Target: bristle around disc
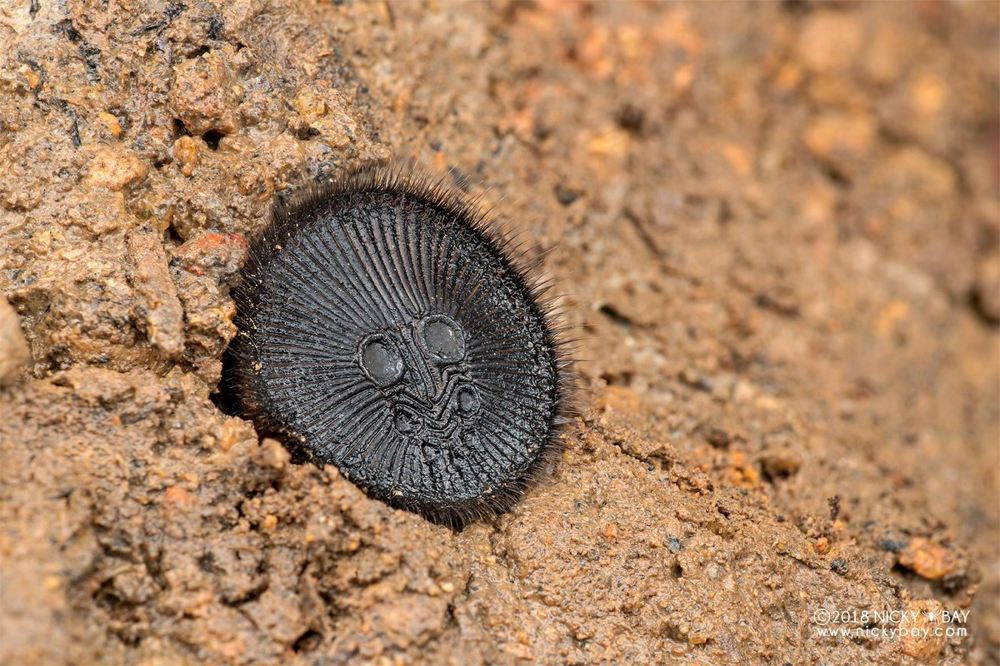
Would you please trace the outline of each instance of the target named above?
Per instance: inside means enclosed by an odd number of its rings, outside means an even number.
[[[235,293],[238,333],[225,358],[226,381],[242,410],[262,434],[277,436],[306,459],[334,465],[372,497],[454,527],[510,508],[545,467],[569,414],[572,383],[567,349],[556,326],[548,292],[524,266],[524,248],[511,242],[476,207],[451,189],[398,166],[356,171],[334,182],[312,186],[275,209],[272,223],[253,241]]]

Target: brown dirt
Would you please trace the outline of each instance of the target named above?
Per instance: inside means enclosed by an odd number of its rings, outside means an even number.
[[[0,6],[0,289],[17,314],[0,307],[0,375],[14,385],[1,391],[0,664],[492,663],[1000,663],[1000,223],[998,105],[1000,8],[994,3],[677,4],[546,1],[497,4],[308,3],[289,0],[81,2],[12,1]],[[333,470],[291,464],[284,448],[213,405],[224,350],[233,333],[230,288],[249,238],[265,224],[271,202],[312,178],[392,155],[415,158],[501,211],[503,225],[533,240],[544,272],[561,280],[567,314],[579,337],[584,410],[555,469],[511,513],[454,533],[368,499]],[[818,612],[911,611],[904,628],[941,627],[939,610],[968,609],[968,637],[823,639],[817,633]],[[24,363],[15,316],[32,352]]]

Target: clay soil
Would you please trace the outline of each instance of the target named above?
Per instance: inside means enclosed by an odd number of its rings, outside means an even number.
[[[999,6],[994,2],[695,3],[538,1],[486,3],[221,0],[0,1],[0,292],[0,414],[0,663],[137,665],[401,663],[1000,664],[1000,219],[998,185]],[[368,499],[334,469],[294,464],[279,441],[259,439],[249,422],[219,410],[222,354],[234,334],[231,289],[249,239],[266,224],[272,203],[314,179],[390,158],[412,159],[497,211],[497,225],[522,237],[541,273],[557,281],[565,319],[579,340],[580,411],[554,467],[512,512],[453,532]],[[870,633],[823,637],[823,626]],[[943,611],[969,612],[948,624]]]

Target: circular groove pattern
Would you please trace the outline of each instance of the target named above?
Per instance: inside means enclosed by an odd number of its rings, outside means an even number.
[[[239,332],[226,357],[226,374],[244,411],[264,434],[275,434],[315,461],[333,464],[371,496],[455,527],[483,514],[505,510],[518,499],[554,441],[555,430],[562,423],[567,384],[564,357],[541,297],[501,238],[492,234],[480,214],[452,193],[391,171],[365,170],[325,187],[315,187],[291,205],[277,209],[274,221],[252,245],[236,294]]]

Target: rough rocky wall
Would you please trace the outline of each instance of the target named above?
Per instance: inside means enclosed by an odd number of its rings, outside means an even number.
[[[16,314],[0,309],[2,340],[24,333],[32,359],[1,397],[0,663],[394,663],[793,662],[994,663],[1000,659],[998,334],[997,41],[1000,13],[994,4],[696,4],[539,2],[506,4],[226,2],[11,2],[0,6],[0,285]],[[391,155],[416,158],[501,210],[501,223],[534,239],[543,270],[562,281],[567,313],[579,336],[585,415],[565,438],[563,460],[513,512],[456,534],[369,500],[332,470],[291,464],[284,448],[213,405],[222,351],[233,334],[230,288],[249,236],[261,229],[272,201],[312,178]],[[818,637],[816,611],[907,611],[906,629],[940,627],[940,610],[970,609],[968,638]],[[0,362],[19,365],[17,348],[4,342]]]

